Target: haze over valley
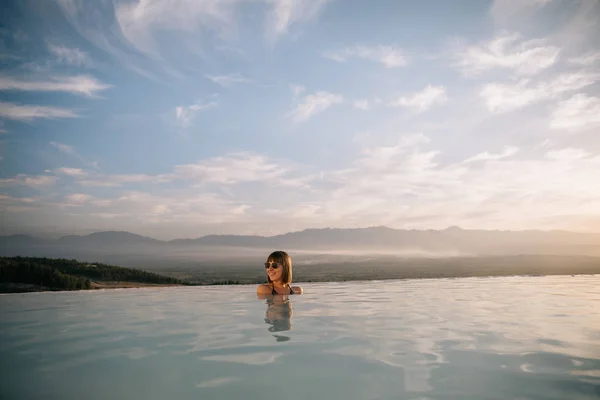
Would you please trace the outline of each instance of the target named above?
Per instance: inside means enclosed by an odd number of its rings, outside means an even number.
[[[384,227],[373,227],[360,229],[312,229],[273,236],[209,235],[198,238],[163,241],[126,232],[106,231],[81,236],[71,235],[52,240],[23,235],[4,236],[0,240],[1,256],[27,256],[75,259],[92,263],[99,262],[150,270],[182,278],[206,282],[228,280],[244,283],[251,283],[265,279],[262,264],[269,252],[282,248],[292,254],[296,279],[315,280],[344,280],[471,276],[524,274],[547,274],[600,273],[600,234],[557,231],[499,231],[469,230],[453,227],[443,230],[401,230]]]

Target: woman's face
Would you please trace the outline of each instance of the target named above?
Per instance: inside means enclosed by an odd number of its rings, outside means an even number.
[[[268,275],[272,282],[273,281],[278,281],[282,279],[283,271],[283,266],[281,263],[273,262],[267,262],[268,268],[266,268],[267,275]]]

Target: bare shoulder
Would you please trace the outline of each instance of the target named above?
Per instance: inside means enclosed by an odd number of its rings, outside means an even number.
[[[303,292],[303,291],[302,287],[298,286],[292,286],[292,289],[295,294],[302,294]]]
[[[272,291],[272,289],[270,285],[268,284],[262,284],[257,287],[257,294],[261,295],[262,294],[270,294]]]

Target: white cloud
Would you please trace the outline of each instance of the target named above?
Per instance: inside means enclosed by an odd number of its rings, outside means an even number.
[[[421,91],[405,96],[401,96],[389,103],[391,107],[401,107],[413,109],[418,112],[422,112],[427,110],[436,104],[444,104],[448,99],[445,87],[429,85]]]
[[[59,7],[65,19],[79,35],[104,53],[106,53],[122,64],[124,68],[156,82],[163,82],[155,72],[151,72],[149,68],[157,65],[150,65],[148,57],[133,51],[117,25],[115,28],[115,11],[114,6],[116,2],[94,2],[74,0],[56,0],[55,2]],[[162,71],[167,72],[168,66],[162,64]],[[111,26],[110,30],[105,28]]]
[[[153,184],[156,189],[160,183],[185,182],[188,187],[202,187],[210,184],[227,185],[237,185],[245,182],[268,183],[270,187],[276,186],[302,188],[308,188],[313,176],[304,176],[296,177],[294,173],[295,167],[290,164],[284,165],[270,160],[263,155],[246,152],[240,152],[207,159],[194,164],[176,165],[171,173],[154,175],[140,174],[104,174],[73,168],[60,168],[55,170],[56,174],[69,176],[75,179],[78,184],[85,187],[104,187],[108,188],[129,187],[138,184]]]
[[[525,81],[515,84],[488,84],[483,87],[479,95],[484,98],[488,109],[492,112],[506,112],[518,109],[534,103],[546,98],[547,94],[539,91],[535,88],[528,88]]]
[[[43,175],[30,175],[20,174],[12,178],[0,179],[0,186],[16,185],[20,185],[34,187],[38,187],[51,186],[57,181],[57,177],[53,176]]]
[[[228,185],[235,185],[246,182],[255,182],[268,183],[270,187],[279,186],[286,187],[307,188],[312,176],[295,176],[295,171],[297,167],[289,163],[285,165],[271,160],[262,155],[248,152],[239,152],[203,160],[193,164],[175,165],[171,173],[153,175],[143,174],[106,174],[75,168],[60,167],[54,170],[55,176],[43,176],[48,182],[55,181],[60,176],[67,176],[74,179],[77,184],[86,187],[130,187],[137,184],[152,184],[157,189],[161,183],[184,182],[190,187],[201,187],[209,184]],[[43,179],[37,176],[20,175],[14,178],[5,180],[3,184],[21,184],[39,182]],[[67,146],[67,151],[73,151],[71,147]]]
[[[72,168],[62,167],[57,169],[56,168],[55,173],[72,177],[78,178],[82,178],[86,176],[87,176],[87,172],[79,168]]]
[[[382,103],[382,100],[378,97],[376,97],[372,99],[365,99],[367,98],[359,99],[355,100],[353,104],[354,107],[361,110],[365,111],[369,110]]]
[[[411,135],[405,135],[398,139],[395,145],[390,146],[368,147],[364,148],[363,151],[364,156],[356,162],[356,165],[376,170],[381,169],[385,169],[396,158],[404,158],[408,152],[430,142],[429,138],[422,134],[415,134]]]
[[[67,145],[53,141],[49,143],[51,144],[50,145],[56,148],[60,151],[66,154],[72,155],[73,156],[77,156],[77,154],[73,146]]]
[[[289,28],[293,25],[297,23],[305,22],[315,17],[322,8],[329,0],[266,0],[267,3],[271,4],[272,8],[269,18],[270,31],[277,36],[288,32]]]
[[[52,185],[56,182],[56,178],[51,176],[27,176],[29,177],[24,177],[23,182],[24,185],[37,187],[38,186],[45,186]]]
[[[545,156],[548,159],[562,161],[576,161],[580,160],[585,159],[592,155],[586,151],[582,149],[570,148],[565,148],[563,149],[555,150],[551,150],[546,153]]]
[[[287,114],[290,117],[296,122],[304,122],[315,115],[324,111],[333,105],[338,104],[343,102],[343,96],[325,91],[319,91],[313,94],[305,96],[301,101],[291,112]]]
[[[222,157],[216,157],[193,164],[177,165],[174,169],[174,174],[180,179],[184,179],[194,181],[200,184],[212,183],[229,184],[236,184],[242,182],[248,182],[280,180],[288,172],[287,168],[270,161],[265,157],[261,155],[243,152],[244,153],[235,153]]]
[[[368,46],[362,45],[356,45],[356,46],[334,51],[324,53],[325,57],[338,62],[346,62],[348,59],[353,57],[360,58],[380,63],[388,68],[401,67],[406,66],[408,62],[401,49],[387,45]]]
[[[86,187],[121,187],[128,184],[157,183],[164,183],[172,181],[172,176],[167,174],[165,175],[130,174],[101,174],[97,173],[95,174],[90,174],[84,179],[78,181],[79,184]]]
[[[501,113],[516,110],[536,103],[555,98],[565,93],[579,90],[595,83],[600,79],[600,75],[596,74],[578,73],[566,73],[558,76],[552,80],[548,81],[542,81],[536,85],[532,85],[530,80],[521,80],[514,84],[503,84],[493,83],[484,85],[480,91],[480,95],[484,100],[487,107],[491,112]]]
[[[4,195],[0,195],[0,203],[9,204],[21,203],[30,204],[38,202],[41,198],[21,197],[15,197]]]
[[[105,199],[94,199],[90,201],[91,204],[95,206],[104,208],[109,207],[113,204],[113,200]]]
[[[87,53],[77,48],[69,48],[63,45],[53,44],[49,44],[48,47],[49,51],[55,56],[58,62],[74,66],[82,67],[83,66],[88,66],[92,64],[91,60]]]
[[[552,114],[549,126],[553,129],[575,131],[587,129],[595,127],[600,127],[600,98],[596,97],[591,97],[584,94],[576,94],[570,98],[559,103]]]
[[[179,127],[186,128],[190,126],[197,112],[204,111],[217,106],[219,101],[213,100],[208,100],[206,101],[199,101],[189,106],[177,106],[175,109],[175,118]]]
[[[157,0],[155,1],[144,1],[121,3],[116,6],[115,15],[122,33],[126,39],[141,51],[149,53],[158,53],[154,37],[157,32],[163,30],[181,31],[191,33],[215,29],[219,30],[229,25],[233,20],[232,7],[236,2],[232,1],[198,0]]]
[[[77,194],[70,194],[65,196],[65,201],[64,205],[75,206],[79,206],[88,203],[91,199],[92,201],[93,197],[89,195],[80,193],[75,193]]]
[[[459,223],[468,226],[493,226],[499,229],[522,229],[537,226],[555,216],[563,216],[566,224],[570,215],[586,215],[598,217],[597,200],[600,196],[600,186],[595,184],[600,166],[600,157],[580,149],[556,149],[548,151],[542,158],[523,155],[518,159],[511,157],[518,149],[509,146],[499,154],[485,152],[457,163],[443,164],[438,160],[439,151],[422,148],[428,141],[421,135],[413,135],[392,146],[370,147],[363,150],[363,156],[356,160],[353,166],[327,175],[330,185],[321,197],[313,219],[305,218],[302,223],[325,221],[325,225],[346,226],[385,225],[422,228],[426,226],[439,228]],[[466,187],[477,189],[464,191]]]
[[[97,169],[98,167],[98,162],[92,161],[88,161],[81,156],[75,149],[73,146],[68,145],[53,141],[48,144],[57,149],[61,152],[70,156],[81,162],[81,164],[92,167],[92,168]]]
[[[175,175],[169,174],[148,175],[146,174],[105,174],[95,171],[78,168],[60,167],[53,171],[56,176],[43,176],[48,182],[57,180],[59,176],[67,176],[74,179],[77,184],[86,187],[121,187],[128,184],[155,183],[164,183],[172,181]],[[73,146],[71,146],[55,142],[49,143],[62,152],[82,161],[82,163],[95,167],[94,163],[87,163],[76,151]],[[26,179],[40,179],[36,176],[20,175],[17,180],[22,182]],[[17,178],[11,178],[13,181]]]
[[[362,99],[360,100],[356,100],[354,103],[354,107],[358,109],[365,110],[369,110],[371,107],[370,101],[366,99]]]
[[[591,66],[599,62],[600,62],[600,51],[591,51],[586,53],[579,56],[570,58],[568,61],[573,64],[584,66]]]
[[[513,71],[518,75],[534,75],[548,68],[556,63],[560,52],[559,48],[548,44],[543,40],[538,39],[521,41],[518,34],[502,34],[486,43],[479,45],[475,45],[453,50],[456,61],[455,66],[466,75],[478,75],[486,71],[496,69],[504,69]]]
[[[112,218],[117,217],[139,224],[141,222],[145,224],[168,223],[175,223],[177,227],[201,224],[217,224],[243,220],[245,211],[248,207],[243,207],[244,203],[229,200],[220,196],[209,193],[200,194],[182,193],[162,195],[136,191],[130,191],[112,200],[110,208],[101,213]]]
[[[0,90],[34,91],[45,92],[64,92],[91,97],[95,97],[98,93],[111,87],[111,85],[104,84],[90,76],[81,75],[79,76],[55,77],[50,77],[49,80],[40,81],[28,80],[7,76],[0,76]]]
[[[49,119],[62,118],[75,118],[79,116],[72,110],[54,107],[46,106],[23,105],[4,102],[0,102],[0,117],[14,120],[25,121],[29,121],[41,118]]]
[[[228,87],[238,83],[253,83],[250,79],[245,77],[239,73],[232,73],[234,74],[220,75],[216,76],[208,75],[206,77],[216,83],[224,87]]]
[[[553,94],[559,94],[575,90],[579,90],[595,83],[600,79],[600,74],[594,73],[588,73],[578,72],[576,73],[567,73],[559,75],[550,82],[545,82],[539,85],[538,86],[539,90]]]
[[[197,34],[201,38],[206,37],[208,32],[222,33],[227,31],[236,25],[235,19],[237,11],[247,3],[268,4],[267,30],[274,36],[278,36],[287,32],[292,25],[308,21],[317,15],[320,9],[326,4],[328,0],[227,0],[223,1],[211,0],[156,0],[151,2],[145,1],[121,3],[116,8],[116,18],[123,36],[138,49],[146,53],[159,54],[155,38],[161,31],[169,31],[191,33]],[[69,8],[66,4],[62,7]]]
[[[510,157],[516,154],[520,150],[516,147],[512,146],[506,146],[502,152],[494,154],[486,151],[478,154],[470,158],[465,160],[464,163],[467,163],[481,161],[486,161],[499,160]]]
[[[439,228],[457,224],[467,227],[494,227],[498,229],[527,229],[533,227],[577,229],[572,224],[585,216],[598,219],[597,200],[600,196],[600,187],[595,184],[600,166],[600,157],[580,148],[549,148],[540,158],[509,145],[498,152],[483,151],[462,161],[443,163],[439,150],[431,147],[433,142],[421,134],[399,136],[397,143],[390,146],[365,147],[360,156],[349,166],[326,172],[319,178],[314,174],[295,180],[314,183],[310,190],[294,191],[276,189],[294,181],[288,177],[297,170],[257,154],[237,153],[176,167],[170,178],[190,182],[183,188],[170,187],[151,193],[128,189],[102,199],[93,198],[77,191],[64,197],[68,201],[54,205],[78,204],[69,210],[80,214],[80,222],[92,218],[110,218],[109,228],[130,229],[135,226],[160,223],[177,231],[176,236],[182,236],[199,226],[218,228],[214,223],[233,228],[250,224],[255,232],[274,228],[266,222],[275,216],[286,226],[273,233],[309,226],[329,226],[348,227],[380,225],[401,226],[407,228]],[[260,188],[248,183],[262,183]],[[220,194],[209,192],[216,187]],[[157,176],[152,176],[150,181],[157,182]],[[519,150],[520,158],[513,157]]]
[[[203,381],[197,384],[196,387],[201,388],[210,388],[217,387],[230,384],[231,383],[240,381],[240,378],[234,377],[222,377],[224,378],[219,378]]]

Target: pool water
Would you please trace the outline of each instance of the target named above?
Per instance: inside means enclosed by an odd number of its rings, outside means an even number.
[[[305,295],[257,299],[254,286],[183,287],[0,295],[0,399],[420,399],[600,399],[600,276],[580,276],[479,278],[303,284]]]

